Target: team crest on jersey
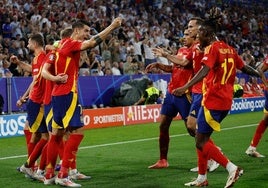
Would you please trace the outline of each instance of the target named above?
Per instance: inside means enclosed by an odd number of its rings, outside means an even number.
[[[55,54],[50,54],[49,56],[49,60],[52,61],[53,61],[55,56],[53,55]]]

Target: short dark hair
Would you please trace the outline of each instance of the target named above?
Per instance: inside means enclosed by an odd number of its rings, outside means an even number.
[[[61,39],[65,38],[70,37],[73,31],[73,29],[69,27],[64,29],[60,32],[60,35]]]
[[[214,34],[218,32],[220,29],[221,24],[220,23],[222,16],[222,14],[220,8],[216,7],[212,7],[214,8],[210,9],[209,16],[203,23],[202,25],[206,27],[208,30],[209,28],[209,32],[214,33]]]
[[[34,41],[40,46],[44,46],[44,44],[45,44],[43,35],[39,33],[35,34],[31,34],[29,37],[29,39],[30,39]]]
[[[201,25],[204,21],[205,20],[200,17],[192,17],[192,19],[191,17],[189,21],[196,20],[197,25]]]
[[[88,22],[84,20],[80,20],[76,21],[76,22],[72,24],[72,29],[78,28],[82,28],[86,25],[90,27],[90,26],[89,22]]]

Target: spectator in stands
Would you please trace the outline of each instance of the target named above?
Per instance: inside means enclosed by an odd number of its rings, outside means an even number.
[[[5,22],[2,26],[2,27],[3,38],[11,39],[12,37],[12,27],[10,21],[10,17],[7,17]]]
[[[3,67],[3,77],[9,78],[13,76],[11,75],[13,75],[9,69],[10,63],[7,59],[5,59],[2,61]]]
[[[10,24],[12,31],[12,38],[17,38],[17,34],[19,36],[19,40],[21,38],[22,34],[22,32],[20,26],[20,22],[18,20],[18,16],[14,16],[13,19],[13,20]]]
[[[114,61],[112,65],[112,66],[111,70],[113,75],[121,75],[121,73],[119,69],[119,63],[115,61]]]
[[[109,60],[113,59],[111,57],[111,51],[109,50],[108,43],[107,45],[105,41],[104,40],[103,45],[102,58],[104,61]]]
[[[255,66],[256,66],[255,62],[255,58],[254,57],[251,53],[250,50],[246,49],[248,50],[245,50],[245,52],[241,54],[242,59],[244,60],[246,64],[250,65],[251,67],[256,68]]]
[[[232,97],[237,98],[238,98],[242,97],[244,92],[243,91],[243,87],[239,84],[239,80],[238,77],[235,77],[234,88],[234,96]]]
[[[127,59],[123,66],[123,70],[124,74],[128,74],[130,75],[137,74],[138,72],[138,64],[136,60],[137,59],[134,59],[130,54],[129,56],[128,54]]]
[[[239,80],[239,84],[243,87],[243,97],[252,97],[253,95],[253,93],[250,86],[248,85],[245,78],[243,77],[242,76]]]
[[[144,93],[139,100],[135,103],[133,104],[136,105],[141,105],[146,104],[144,105],[151,104],[156,104],[159,97],[159,90],[153,86],[153,81],[151,80],[149,80],[147,85],[147,89],[144,92]]]
[[[145,36],[145,38],[142,42],[142,50],[144,58],[144,63],[146,68],[149,64],[157,62],[157,60],[154,55],[152,51],[152,47],[153,48],[156,46],[151,46],[154,44],[153,39],[152,39],[147,36]]]
[[[109,67],[105,68],[104,72],[105,70],[104,74],[105,76],[108,75],[113,75],[112,71],[110,67]]]
[[[255,77],[251,77],[250,76],[249,81],[248,83],[251,88],[252,91],[254,96],[263,96],[264,92],[263,94],[263,90],[261,86],[258,82],[258,79]]]
[[[169,1],[160,3],[162,6],[155,6],[151,3],[148,7],[149,4],[132,1],[128,5],[127,1],[121,1],[121,6],[119,7],[113,3],[109,3],[109,6],[114,7],[115,12],[124,17],[125,23],[121,29],[111,37],[115,38],[118,42],[114,43],[114,48],[110,48],[107,56],[118,62],[122,61],[126,62],[126,54],[125,49],[129,53],[135,54],[142,57],[140,46],[135,44],[144,38],[144,33],[148,33],[152,36],[153,45],[161,45],[168,46],[169,41],[176,41],[182,35],[187,18],[195,16],[204,16],[206,8],[214,5],[214,2],[198,0],[190,4],[193,6],[186,6],[180,1]],[[38,32],[42,29],[43,23],[46,23],[45,31],[47,36],[59,40],[59,32],[61,29],[71,25],[72,21],[78,17],[83,17],[91,22],[97,32],[108,25],[109,15],[113,15],[111,10],[107,11],[107,1],[95,1],[88,5],[85,1],[76,2],[75,4],[71,1],[44,1],[26,1],[22,3],[18,1],[6,1],[6,5],[2,7],[0,14],[1,26],[3,38],[6,37],[8,26],[5,22],[7,20],[12,20],[17,18],[20,23],[18,29],[22,32],[20,37],[27,39],[28,33]],[[251,9],[245,13],[244,8],[250,6],[244,1],[238,4],[237,0],[233,1],[223,1],[221,2],[224,13],[224,29],[228,31],[229,35],[222,31],[229,43],[240,51],[240,54],[250,48],[251,54],[257,61],[262,62],[267,50],[265,50],[268,38],[268,29],[267,12],[264,11],[264,4],[262,0],[250,5]],[[129,10],[130,5],[137,8],[139,16],[136,16],[136,11]],[[105,54],[107,49],[103,45],[99,55]],[[143,58],[139,58],[139,62],[145,63]],[[5,47],[11,45],[7,41],[7,45],[1,44]],[[111,40],[107,39],[106,44]],[[124,48],[121,41],[124,41]],[[175,46],[180,43],[175,42]],[[85,6],[89,9],[84,9]],[[128,43],[129,40],[133,43]]]

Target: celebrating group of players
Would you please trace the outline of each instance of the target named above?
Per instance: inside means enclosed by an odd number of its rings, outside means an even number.
[[[179,113],[184,121],[189,134],[196,139],[196,150],[198,158],[198,176],[195,180],[185,184],[185,186],[195,186],[199,187],[208,185],[207,170],[214,171],[220,164],[228,171],[229,175],[225,187],[231,187],[243,173],[243,169],[231,162],[214,143],[210,137],[213,131],[220,131],[220,123],[227,115],[231,107],[233,95],[233,86],[237,68],[248,74],[262,78],[265,85],[267,86],[263,72],[255,70],[244,63],[235,50],[224,42],[219,40],[216,35],[221,14],[217,7],[210,10],[210,16],[204,20],[196,17],[190,20],[184,34],[184,47],[178,50],[177,56],[168,53],[162,48],[153,49],[155,55],[167,58],[174,65],[164,65],[160,63],[154,63],[147,66],[147,71],[153,68],[158,68],[171,73],[171,80],[168,86],[168,90],[161,109],[160,138],[159,137],[160,160],[148,167],[152,169],[168,167],[167,157],[169,142],[169,127],[173,118]],[[62,32],[62,40],[53,46],[47,46],[48,54],[43,48],[44,44],[42,34],[34,34],[30,36],[28,48],[34,52],[35,57],[32,61],[32,65],[28,65],[18,60],[16,56],[11,56],[11,61],[19,65],[25,70],[32,72],[33,80],[27,91],[17,102],[18,107],[27,100],[27,120],[24,131],[26,137],[28,153],[28,159],[18,170],[31,178],[37,179],[48,185],[53,183],[69,187],[81,187],[73,180],[82,179],[89,179],[90,177],[78,172],[76,166],[76,154],[83,137],[83,122],[81,122],[82,110],[78,102],[77,85],[80,55],[83,51],[98,45],[115,29],[121,26],[122,18],[118,17],[105,29],[95,36],[90,37],[90,26],[82,20],[73,24],[71,29],[67,29]],[[54,173],[58,156],[62,159],[61,167],[57,175]],[[38,170],[34,170],[36,162],[41,155]]]

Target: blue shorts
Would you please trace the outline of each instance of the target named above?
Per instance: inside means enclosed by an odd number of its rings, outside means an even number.
[[[187,117],[188,117],[191,104],[190,101],[190,95],[185,94],[181,96],[178,97],[171,94],[172,93],[167,92],[163,103],[161,109],[161,114],[171,117],[176,117],[178,113],[179,113],[184,121],[186,121]]]
[[[230,110],[210,110],[202,106],[199,111],[197,119],[197,132],[200,133],[210,133],[214,131],[220,131],[220,124],[222,120],[226,117],[229,111]]]
[[[77,93],[72,92],[66,95],[56,96],[52,96],[53,119],[52,126],[54,128],[59,129],[68,128],[66,127],[75,128],[79,128],[83,126],[84,126],[82,112],[82,108],[80,104],[78,104],[78,97]]]
[[[52,121],[53,117],[52,106],[52,104],[50,103],[46,105],[44,105],[44,114],[47,127],[48,131],[51,132],[52,132]]]
[[[40,104],[34,102],[30,99],[29,99],[26,106],[27,112],[27,119],[29,123],[29,127],[31,132],[36,133],[36,132],[41,133],[46,133],[48,132],[45,121],[44,116],[44,107]]]
[[[201,104],[203,96],[202,94],[196,93],[192,93],[192,100],[189,116],[191,116],[197,118],[200,107],[201,109]]]

